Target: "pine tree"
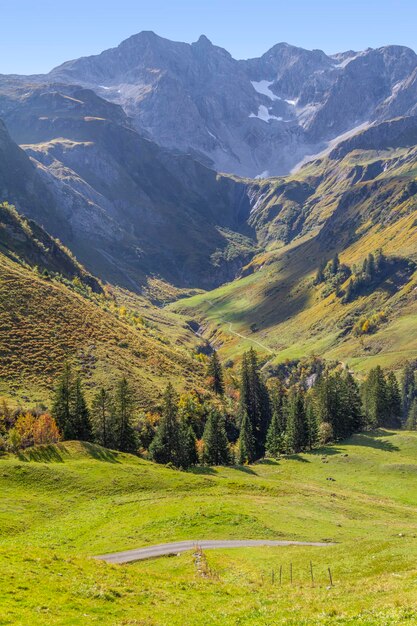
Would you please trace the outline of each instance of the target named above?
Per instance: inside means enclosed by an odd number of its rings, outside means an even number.
[[[374,257],[372,253],[371,252],[368,256],[367,271],[367,273],[371,279],[375,276],[376,271],[375,266],[375,261]]]
[[[346,416],[345,421],[345,425],[343,435],[345,437],[352,435],[352,434],[361,430],[363,425],[363,412],[359,386],[351,373],[347,371],[343,378],[343,382],[345,391],[344,398],[344,406],[342,410],[344,411]]]
[[[301,389],[295,386],[290,389],[287,401],[287,434],[286,432],[288,451],[291,452],[298,453],[306,448],[308,440],[307,425],[304,401],[303,393]]]
[[[411,405],[405,425],[406,430],[417,430],[417,399],[415,398],[414,398]]]
[[[362,389],[363,402],[365,414],[366,425],[371,429],[380,426],[386,426],[389,421],[389,415],[387,409],[387,387],[383,369],[379,366],[370,370]]]
[[[325,278],[324,273],[326,266],[326,262],[322,261],[319,266],[316,275],[315,280],[315,284],[318,285],[324,282]]]
[[[338,273],[340,266],[340,262],[338,254],[336,253],[333,258],[331,262],[330,269],[332,275],[336,275]]]
[[[180,467],[186,469],[197,464],[198,462],[197,446],[196,437],[192,426],[185,423],[181,423],[180,430]]]
[[[74,439],[76,435],[72,417],[71,407],[73,396],[73,378],[72,369],[69,363],[65,362],[64,368],[60,377],[55,391],[55,395],[52,408],[52,415],[55,420],[60,431],[64,439]]]
[[[225,427],[224,418],[218,411],[212,410],[209,415],[204,431],[203,436],[204,449],[203,458],[203,462],[208,465],[227,465],[230,461],[229,447]]]
[[[89,412],[82,389],[81,380],[79,376],[77,376],[74,386],[73,395],[73,400],[71,410],[75,438],[82,441],[92,441],[92,431]]]
[[[187,451],[182,449],[185,436],[178,418],[177,396],[171,383],[169,383],[164,393],[162,413],[156,434],[149,449],[151,458],[156,462],[164,464],[171,463],[179,468],[186,457]]]
[[[255,454],[256,458],[260,458],[265,453],[265,443],[267,431],[271,415],[271,409],[268,391],[259,371],[259,366],[255,350],[251,348],[248,353],[244,354],[242,364],[240,390],[240,407],[239,412],[242,420],[245,411],[251,423],[253,436],[255,441]]]
[[[220,362],[216,351],[214,351],[210,359],[207,371],[207,374],[210,380],[210,385],[213,391],[218,395],[223,396],[224,394],[224,384],[222,367]]]
[[[238,443],[238,462],[242,465],[248,463],[253,463],[255,456],[255,449],[254,440],[251,423],[248,416],[246,412],[242,415],[239,438]]]
[[[270,424],[268,429],[266,441],[266,450],[267,454],[273,458],[278,458],[281,452],[283,452],[285,447],[285,443],[284,439],[285,429],[282,428],[282,423],[280,418],[280,414],[274,409],[272,416]]]
[[[389,372],[386,379],[387,387],[387,413],[389,417],[389,425],[393,428],[401,428],[401,423],[402,408],[401,403],[401,395],[396,376],[393,372]]]
[[[137,449],[137,439],[135,431],[132,424],[133,418],[133,414],[135,403],[133,392],[126,378],[122,377],[117,384],[114,399],[115,436],[116,448],[121,451],[134,453]]]
[[[407,361],[404,367],[403,372],[402,379],[401,388],[402,410],[403,420],[407,419],[408,414],[413,400],[416,394],[416,390],[414,369],[412,368],[411,364]]]
[[[306,405],[306,415],[307,437],[307,446],[310,451],[317,445],[319,438],[319,426],[317,417],[314,408],[313,401],[309,400]]]
[[[108,391],[102,388],[95,394],[92,403],[91,418],[94,436],[94,440],[101,445],[105,447],[114,447],[115,445],[114,421],[112,399]]]

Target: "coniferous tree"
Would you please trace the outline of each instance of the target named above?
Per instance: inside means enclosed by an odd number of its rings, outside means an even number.
[[[350,372],[346,372],[343,378],[343,382],[345,387],[345,392],[344,401],[345,405],[343,410],[345,411],[346,419],[344,431],[344,437],[349,436],[356,432],[358,432],[362,429],[363,423],[363,416],[362,403],[359,386]]]
[[[94,439],[96,442],[105,447],[115,447],[114,427],[114,423],[112,399],[108,391],[103,388],[101,388],[95,395],[92,402],[91,417]]]
[[[218,395],[223,396],[224,394],[224,384],[222,367],[220,362],[216,351],[214,351],[210,359],[208,367],[207,374],[210,380],[210,385],[213,391]]]
[[[125,377],[122,377],[117,384],[114,399],[115,440],[117,449],[124,452],[136,452],[137,448],[137,439],[135,431],[132,424],[135,402],[133,392],[130,385]]]
[[[362,393],[365,416],[366,424],[371,429],[380,426],[386,426],[389,421],[389,415],[387,409],[387,387],[383,369],[379,366],[370,370],[362,389]]]
[[[149,449],[151,458],[156,462],[165,464],[170,463],[178,467],[184,459],[181,448],[182,440],[181,426],[177,414],[177,396],[171,383],[169,383],[164,393],[162,414],[156,434]]]
[[[401,384],[401,388],[402,410],[403,420],[407,419],[410,408],[416,393],[415,377],[414,370],[409,362],[407,361],[404,367],[403,372]]]
[[[397,428],[401,427],[401,418],[402,412],[401,399],[401,395],[396,376],[393,372],[389,372],[386,379],[387,397],[387,414],[389,417],[389,425],[393,428]]]
[[[338,254],[336,253],[333,258],[331,262],[330,267],[331,274],[335,275],[338,273],[340,266],[340,262]]]
[[[244,354],[242,362],[240,393],[240,413],[241,419],[246,411],[251,423],[252,431],[255,441],[255,452],[256,458],[260,458],[264,453],[266,436],[271,414],[271,409],[268,391],[259,371],[259,366],[255,350],[251,348],[248,353]]]
[[[52,408],[52,415],[55,420],[60,431],[64,439],[75,439],[75,431],[71,411],[73,396],[73,376],[72,369],[69,363],[65,362],[64,368],[60,377],[59,377]]]
[[[317,445],[319,438],[319,426],[317,416],[315,411],[313,402],[309,398],[309,400],[306,404],[305,412],[306,412],[307,439],[307,447],[311,450]]]
[[[227,465],[230,461],[229,447],[225,427],[224,418],[218,411],[212,410],[209,415],[204,431],[203,436],[204,449],[203,456],[203,462],[208,465]]]
[[[186,469],[197,464],[198,463],[197,444],[196,437],[192,426],[185,423],[185,422],[180,424],[180,467]]]
[[[415,398],[414,398],[411,404],[408,415],[405,425],[406,430],[417,430],[417,399]]]
[[[74,385],[72,408],[72,419],[75,438],[82,441],[92,441],[92,430],[89,412],[82,389],[81,380],[79,376],[77,376]]]
[[[268,430],[266,440],[266,453],[273,458],[278,458],[281,452],[285,451],[285,429],[282,428],[282,422],[280,418],[280,414],[274,409],[272,416],[270,424]]]
[[[315,284],[318,285],[324,282],[325,278],[324,274],[326,266],[326,262],[322,261],[319,266],[316,275],[315,280]]]
[[[301,389],[294,386],[290,389],[287,399],[287,431],[286,435],[287,441],[288,451],[291,452],[297,453],[305,449],[308,441],[307,424],[304,401],[303,393]]]
[[[238,443],[238,462],[242,465],[248,463],[252,463],[255,458],[255,444],[253,435],[252,430],[252,426],[248,416],[246,412],[242,415],[239,438]]]

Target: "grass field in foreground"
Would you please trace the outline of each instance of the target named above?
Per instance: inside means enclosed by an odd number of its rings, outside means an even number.
[[[355,436],[347,442],[311,453],[241,468],[198,468],[188,473],[173,470],[127,455],[112,452],[93,445],[68,442],[0,459],[0,624],[26,625],[77,624],[203,625],[340,624],[417,624],[417,433],[382,431]],[[167,541],[199,539],[262,538],[335,541],[336,545],[323,548],[303,547],[234,549],[206,551],[202,569],[197,566],[192,553],[121,566],[96,561],[90,556]],[[330,589],[327,567],[331,567],[334,584]],[[310,560],[313,564],[315,587],[310,580]],[[280,587],[278,571],[283,566],[283,582]],[[289,581],[290,562],[293,569],[293,585]]]

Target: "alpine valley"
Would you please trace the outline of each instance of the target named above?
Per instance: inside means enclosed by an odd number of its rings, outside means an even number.
[[[36,298],[74,298],[67,285],[32,281],[34,266],[41,271],[52,268],[63,276],[91,275],[96,300],[111,290],[115,311],[127,301],[136,315],[153,317],[152,330],[176,350],[192,351],[207,341],[225,358],[235,359],[253,345],[271,369],[288,359],[316,355],[349,364],[361,373],[378,363],[397,369],[417,348],[416,304],[417,178],[417,55],[401,45],[328,55],[280,43],[257,59],[237,60],[203,36],[193,45],[166,40],[151,32],[141,32],[102,54],[65,63],[43,76],[0,75],[0,199],[15,206],[18,213],[2,212],[1,271],[21,296],[17,300],[8,286],[3,297],[1,349],[11,360],[3,391],[17,393],[26,387],[43,389],[37,397],[44,398],[51,375],[67,356],[85,360],[86,350],[98,354],[93,379],[112,357],[84,335],[68,342],[46,369],[29,344],[26,357],[10,357],[17,324],[30,324],[26,312],[35,312],[31,328],[47,351],[52,339],[44,336],[55,324],[41,325]],[[343,293],[368,254],[381,250],[389,261],[383,273],[347,301]],[[316,272],[336,254],[348,270],[336,280],[316,283]],[[48,308],[48,315],[61,315],[64,303]],[[67,255],[76,255],[78,270],[73,269]],[[11,321],[9,297],[14,302],[15,316]],[[69,306],[71,319],[77,307]]]
[[[15,626],[281,626],[411,626],[417,624],[416,590],[417,568],[417,54],[402,45],[327,55],[279,42],[259,58],[238,60],[203,36],[191,44],[170,41],[143,31],[99,55],[68,61],[44,75],[0,75],[0,624]]]

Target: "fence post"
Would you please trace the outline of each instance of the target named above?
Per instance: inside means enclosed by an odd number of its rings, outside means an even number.
[[[314,581],[313,568],[311,560],[310,562],[310,572],[311,576],[312,586],[314,586]]]
[[[333,586],[332,576],[330,567],[328,567],[329,578],[330,582],[330,586]]]

